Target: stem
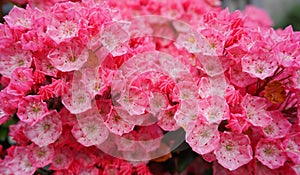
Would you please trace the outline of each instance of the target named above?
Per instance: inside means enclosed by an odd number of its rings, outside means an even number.
[[[93,51],[95,53],[101,49],[103,45],[100,46]]]
[[[279,105],[278,108],[279,110],[284,103],[284,107],[281,109],[284,110],[285,109],[290,99],[292,93],[290,92],[288,92],[286,100]]]
[[[290,75],[288,76],[280,79],[277,81],[282,81],[287,79],[293,76]]]

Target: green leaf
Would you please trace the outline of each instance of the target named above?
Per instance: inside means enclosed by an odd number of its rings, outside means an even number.
[[[0,142],[4,142],[6,139],[8,135],[8,129],[6,128],[0,127]]]

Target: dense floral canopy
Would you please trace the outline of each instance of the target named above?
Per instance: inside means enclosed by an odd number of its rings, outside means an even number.
[[[15,6],[5,18],[5,23],[0,24],[0,73],[1,77],[0,106],[0,124],[13,120],[17,122],[9,126],[9,136],[14,144],[7,148],[1,147],[0,174],[34,174],[40,167],[55,174],[135,174],[139,175],[150,174],[154,171],[148,166],[151,161],[160,162],[172,157],[175,141],[186,142],[192,150],[208,162],[212,162],[214,174],[278,174],[282,172],[300,175],[300,33],[293,31],[291,27],[275,30],[271,28],[272,22],[265,12],[250,5],[243,11],[230,12],[220,7],[221,3],[217,0],[167,0],[163,1],[147,0],[114,1],[90,0],[72,1],[58,0],[14,0],[19,4],[23,4],[25,8]],[[185,139],[171,138],[168,134],[182,129],[185,131]]]

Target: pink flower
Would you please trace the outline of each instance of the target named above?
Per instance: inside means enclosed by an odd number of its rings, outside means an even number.
[[[273,75],[273,74],[278,67],[278,64],[276,60],[274,62],[273,56],[269,52],[265,52],[261,50],[258,50],[253,53],[251,52],[243,57],[242,60],[242,66],[243,72],[246,72],[250,74],[250,76],[254,77],[255,78],[259,78],[262,80]]]
[[[225,94],[225,98],[227,103],[231,106],[235,106],[239,104],[240,104],[240,101],[241,103],[243,97],[242,96],[239,90],[234,90],[234,89],[232,90],[227,90]]]
[[[299,69],[295,69],[294,71],[293,69],[292,80],[294,84],[294,86],[296,89],[300,89],[300,70]]]
[[[50,85],[56,97],[59,97],[63,95],[67,92],[67,87],[65,81],[61,79],[57,80],[56,79],[52,79],[52,84]]]
[[[133,130],[135,125],[131,124],[127,122],[123,119],[122,119],[118,113],[118,110],[114,109],[113,108],[109,114],[107,119],[104,123],[107,128],[113,133],[121,136],[122,134],[127,133],[128,133]]]
[[[273,23],[272,20],[267,13],[263,10],[255,6],[249,5],[247,5],[244,12],[247,18],[246,22],[245,20],[247,26],[252,27],[259,26],[264,27],[268,27],[272,26]]]
[[[1,22],[0,26],[0,30],[2,31],[0,34],[0,46],[1,50],[3,48],[7,48],[19,39],[19,37],[18,32],[14,32],[14,30],[10,28],[8,24],[2,24]]]
[[[84,48],[83,44],[79,41],[74,39],[69,42],[64,42],[60,43],[58,47],[50,51],[47,57],[52,65],[57,69],[63,72],[67,72],[75,70],[79,70],[87,60],[89,56],[89,54],[88,50]]]
[[[25,97],[19,102],[18,106],[18,110],[17,114],[20,120],[21,120],[31,125],[33,125],[41,120],[48,111],[48,109],[46,103],[42,101],[40,96],[38,95],[30,95]]]
[[[179,126],[185,128],[189,127],[190,122],[192,122],[198,119],[199,118],[203,118],[205,117],[200,114],[200,106],[194,104],[199,104],[199,100],[192,100],[188,101],[185,101],[181,102],[180,107],[176,112],[174,116],[174,118]]]
[[[40,147],[49,145],[49,144],[53,143],[58,139],[62,132],[62,125],[59,114],[54,110],[52,110],[45,114],[42,119],[31,126],[29,125],[25,126],[24,131],[24,133],[29,139]]]
[[[257,81],[256,79],[252,77],[247,73],[243,71],[241,66],[240,64],[236,64],[232,66],[229,71],[230,75],[230,82],[234,85],[238,86],[239,87],[245,87]]]
[[[19,30],[23,30],[30,29],[33,22],[31,18],[33,17],[31,15],[32,11],[32,10],[28,5],[26,9],[20,8],[15,6],[10,12],[9,15],[4,17],[5,21],[7,22],[10,27]]]
[[[4,124],[8,119],[9,121],[10,116],[7,114],[0,108],[0,125]]]
[[[78,141],[82,144],[86,146],[94,145],[98,145],[104,142],[107,138],[109,134],[109,132],[97,110],[93,109],[91,109],[85,112],[78,114],[77,115],[78,124],[73,127],[72,132],[72,133]]]
[[[292,43],[289,41],[283,41],[278,43],[277,47],[279,50],[278,58],[279,64],[284,66],[285,67],[300,66],[300,61],[299,63],[300,57],[300,51],[299,51],[295,48],[299,48],[299,43]]]
[[[21,68],[16,68],[12,74],[10,83],[7,88],[7,91],[10,93],[18,95],[25,95],[30,89],[31,91],[32,86],[34,83],[33,78],[33,74],[32,69],[19,67]]]
[[[9,136],[12,137],[12,140],[21,145],[27,145],[30,141],[25,135],[23,131],[24,131],[24,129],[27,124],[23,122],[18,122],[18,123],[14,125],[10,125],[9,130],[10,128]]]
[[[39,36],[37,32],[38,31],[28,31],[28,32],[22,35],[21,37],[21,41],[22,47],[23,49],[35,52],[36,51],[42,50],[44,46],[44,44],[42,36]]]
[[[113,56],[117,56],[125,54],[127,51],[125,47],[123,48],[122,48],[124,43],[129,41],[129,35],[126,30],[126,29],[129,24],[125,22],[110,22],[103,25],[102,24],[101,33],[101,38],[100,40],[102,44]]]
[[[56,77],[56,76],[58,72],[58,70],[52,65],[48,59],[44,59],[47,57],[47,54],[43,52],[39,52],[34,55],[34,63],[36,67],[37,70],[45,74],[46,75],[52,76]]]
[[[64,94],[62,96],[62,102],[65,107],[73,114],[78,114],[87,110],[91,108],[91,96],[86,88],[82,82],[76,82],[74,81],[71,86],[66,86],[68,87],[68,91]]]
[[[1,91],[0,94],[1,101],[0,102],[1,109],[6,113],[10,115],[13,115],[16,111],[18,107],[18,104],[21,99],[21,97],[13,94],[8,93],[7,90],[8,89],[5,89]]]
[[[247,130],[250,126],[249,122],[246,120],[246,116],[243,114],[232,114],[231,112],[230,119],[228,121],[228,125],[226,125],[226,128],[228,128],[233,132],[241,133]]]
[[[289,131],[292,125],[282,114],[280,111],[270,111],[270,116],[272,116],[272,120],[273,119],[270,124],[262,128],[262,130],[265,136],[269,138],[276,139],[280,138],[284,138]]]
[[[62,147],[59,147],[55,149],[55,153],[53,159],[53,160],[49,169],[54,170],[59,170],[68,169],[69,165],[70,166],[73,161],[73,153],[71,150],[70,152],[70,148],[66,146]]]
[[[21,45],[18,43],[11,45],[4,49],[1,49],[0,52],[0,57],[2,61],[0,63],[0,73],[9,78],[13,75],[12,74],[16,68],[23,67],[29,67],[31,63],[32,59],[32,53],[21,49]]]
[[[299,104],[300,64],[299,48],[300,33],[293,31],[292,27],[275,30],[270,27],[272,22],[266,13],[252,6],[247,6],[244,12],[238,11],[231,12],[227,9],[222,10],[219,0],[182,0],[172,1],[140,0],[120,1],[108,0],[104,2],[97,0],[13,0],[21,4],[29,4],[26,8],[14,7],[4,19],[6,23],[0,25],[0,123],[8,121],[3,128],[9,125],[8,141],[16,144],[8,148],[0,146],[0,174],[37,174],[36,170],[43,167],[53,171],[53,175],[68,174],[123,174],[127,175],[167,174],[164,167],[153,170],[152,167],[167,159],[172,159],[180,171],[182,151],[170,152],[177,140],[167,138],[169,131],[175,131],[181,126],[186,134],[185,140],[194,152],[199,154],[192,166],[186,169],[183,173],[203,174],[205,170],[213,168],[214,175],[227,174],[295,174],[299,171],[299,138],[300,108]],[[280,99],[272,99],[272,82],[280,82]],[[167,152],[166,156],[160,157],[161,152]],[[202,157],[206,160],[213,163],[204,163]],[[255,150],[255,160],[251,149]]]
[[[159,76],[159,80],[156,82],[156,86],[158,86],[158,87],[162,92],[163,93],[170,93],[172,92],[175,85],[174,81],[169,77],[167,76],[161,76],[160,78]]]
[[[246,113],[246,115],[250,123],[255,126],[264,127],[271,123],[272,119],[270,115],[266,110],[266,99],[260,97],[252,96],[248,94],[244,96],[241,104],[244,109]]]
[[[14,149],[13,154],[10,161],[8,162],[7,162],[6,166],[12,170],[13,170],[14,174],[18,174],[31,175],[37,170],[37,167],[36,167],[30,162],[29,157],[31,156],[29,151],[28,148],[19,146]]]
[[[84,24],[86,20],[85,19],[81,17],[81,10],[82,6],[81,6],[77,3],[67,2],[65,3],[59,3],[55,4],[51,10],[51,14],[53,15],[52,19],[47,27],[47,32],[48,36],[58,44],[62,43],[63,42],[68,42],[72,39],[78,36],[79,36],[79,32],[82,31],[81,24],[82,23]]]
[[[246,135],[234,133],[226,132],[221,134],[220,135],[220,140],[219,144],[216,148],[214,153],[215,153],[217,159],[219,164],[220,164],[224,167],[232,171],[236,169],[245,164],[249,163],[252,159],[252,153],[253,155],[252,149],[250,145],[250,140],[248,136]]]
[[[208,122],[209,123],[215,123],[219,124],[222,120],[229,119],[229,108],[225,100],[225,99],[222,98],[218,96],[212,96],[201,100],[199,104],[200,106],[200,114],[202,114]]]
[[[202,155],[214,151],[220,139],[218,128],[218,124],[209,124],[198,120],[193,123],[191,123],[187,129],[186,138],[187,143],[191,146],[194,151]]]
[[[283,150],[281,142],[278,140],[272,140],[264,139],[260,139],[256,147],[255,154],[255,158],[257,158],[261,163],[265,165],[271,169],[275,169],[280,167],[283,166],[287,158],[286,155]]]
[[[160,112],[161,111],[167,107],[168,105],[168,100],[166,96],[161,93],[157,92],[155,92],[150,95],[152,95],[149,100],[149,104],[150,108],[149,112],[155,115],[159,114]]]
[[[298,133],[294,134],[288,134],[285,138],[283,142],[283,144],[285,151],[287,155],[295,164],[299,164],[300,162],[300,134],[296,134]]]
[[[30,156],[28,158],[32,164],[36,167],[43,167],[51,163],[54,155],[54,151],[53,146],[49,145],[44,147],[40,147],[36,145],[33,144],[29,146],[29,152]]]
[[[165,109],[161,111],[160,112],[158,116],[158,124],[162,129],[166,131],[170,131],[177,130],[179,127],[174,117],[175,114],[178,108],[178,105],[173,105],[175,106],[170,106]]]

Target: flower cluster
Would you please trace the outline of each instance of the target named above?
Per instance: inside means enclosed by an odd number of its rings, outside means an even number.
[[[5,23],[0,25],[0,72],[1,76],[0,107],[0,123],[3,124],[11,119],[17,120],[17,124],[9,125],[9,135],[15,144],[5,149],[4,157],[0,162],[0,174],[34,174],[40,167],[58,174],[152,174],[146,164],[151,160],[159,161],[170,158],[176,138],[169,138],[168,134],[184,128],[185,134],[185,142],[208,162],[213,162],[213,174],[274,174],[282,172],[300,175],[300,33],[293,31],[291,27],[275,30],[271,28],[272,22],[265,12],[250,5],[243,12],[239,11],[230,12],[226,9],[221,9],[219,0],[177,0],[155,1],[150,0],[112,1],[83,0],[75,2],[61,0],[41,1],[29,0],[16,2],[29,4],[24,8],[14,7],[8,15],[4,17]]]

